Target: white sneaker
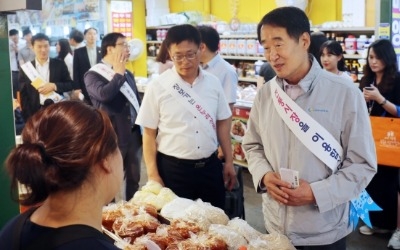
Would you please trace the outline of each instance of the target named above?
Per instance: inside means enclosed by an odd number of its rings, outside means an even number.
[[[388,246],[390,248],[396,249],[400,249],[400,230],[398,227],[392,235],[389,241]]]
[[[366,225],[359,227],[359,232],[364,235],[371,235],[375,233],[384,234],[384,233],[388,233],[391,231],[386,229],[376,228],[377,227],[370,228]]]

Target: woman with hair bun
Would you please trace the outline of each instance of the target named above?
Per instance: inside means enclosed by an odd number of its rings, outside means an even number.
[[[40,205],[16,217],[7,223],[0,232],[0,249],[58,249],[62,250],[77,249],[117,249],[110,240],[101,233],[102,207],[112,201],[122,184],[123,176],[123,167],[121,154],[118,148],[116,135],[107,114],[83,103],[78,101],[66,101],[50,105],[33,115],[27,122],[22,133],[22,139],[23,143],[12,150],[5,163],[6,169],[10,176],[13,193],[21,205],[30,206]],[[26,196],[18,197],[17,183],[24,185],[30,191]]]

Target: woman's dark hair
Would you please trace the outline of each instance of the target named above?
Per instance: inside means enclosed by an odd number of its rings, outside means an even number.
[[[381,60],[385,67],[384,69],[382,81],[379,83],[378,88],[381,93],[386,93],[390,92],[393,88],[394,80],[396,75],[398,71],[398,64],[396,54],[393,46],[390,40],[380,39],[370,44],[368,48],[368,53],[366,65],[365,65],[363,70],[364,76],[360,83],[360,87],[364,87],[371,84],[375,81],[375,73],[371,69],[368,59],[370,54],[371,49],[373,49],[377,59]]]
[[[167,60],[171,60],[168,50],[164,41],[163,41],[160,46],[160,48],[157,54],[156,59],[157,62],[160,62],[165,64]]]
[[[22,132],[22,138],[23,144],[19,145],[11,151],[5,163],[6,168],[11,178],[11,190],[13,197],[18,199],[21,205],[32,205],[44,201],[49,195],[61,191],[70,191],[81,188],[82,183],[91,177],[91,168],[117,150],[117,138],[107,114],[79,101],[64,101],[50,105],[34,114],[27,122]],[[26,186],[29,191],[27,195],[17,198],[18,188],[18,182]]]
[[[328,54],[334,55],[337,56],[341,56],[341,59],[338,61],[337,66],[338,70],[340,71],[344,71],[346,70],[345,63],[344,59],[342,46],[336,41],[332,40],[328,40],[321,45],[319,52],[319,58],[323,53],[324,49],[326,49]]]
[[[61,39],[59,39],[58,42],[57,42],[60,47],[60,52],[58,54],[57,58],[61,60],[65,60],[64,59],[68,54],[72,54],[72,51],[68,40],[63,38]]]

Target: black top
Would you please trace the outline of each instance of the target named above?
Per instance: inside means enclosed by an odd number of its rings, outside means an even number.
[[[15,250],[31,248],[33,244],[37,245],[36,239],[45,238],[45,242],[38,244],[42,244],[46,247],[40,247],[40,249],[74,250],[81,249],[118,250],[120,249],[113,245],[113,241],[94,228],[84,225],[74,225],[57,228],[45,227],[31,222],[29,218],[25,220],[25,223],[23,224],[19,239],[19,249],[15,249],[14,241],[16,232],[16,228],[19,221],[25,214],[22,214],[15,217],[4,226],[0,232],[0,249]],[[46,237],[47,235],[58,236],[55,232],[60,230],[61,228],[64,234],[60,237]],[[63,238],[71,238],[67,242],[63,242]],[[57,242],[61,242],[63,244],[58,244]],[[52,245],[56,247],[49,247]]]
[[[376,86],[382,95],[384,97],[389,101],[397,106],[400,106],[400,73],[397,73],[394,79],[392,84],[393,88],[391,90],[384,92],[380,86]],[[391,117],[395,117],[387,112],[379,103],[374,102],[366,105],[372,105],[370,116],[378,116]],[[360,88],[362,92],[364,87],[369,86],[374,83],[373,82],[367,83],[362,83],[365,81],[361,80]]]

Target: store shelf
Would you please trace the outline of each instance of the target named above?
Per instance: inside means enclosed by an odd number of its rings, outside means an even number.
[[[347,59],[363,59],[365,58],[361,56],[363,55],[357,54],[343,54],[344,58]]]
[[[257,35],[240,35],[234,34],[236,35],[222,35],[221,34],[220,39],[257,39]]]
[[[160,26],[154,26],[146,27],[146,29],[151,30],[164,29],[168,29],[174,26],[175,25],[162,25]]]
[[[313,27],[312,30],[316,31],[316,30],[324,32],[373,32],[375,31],[375,27],[345,27],[327,28],[317,27]]]
[[[162,42],[163,41],[153,40],[149,40],[145,42],[148,44],[161,44]]]
[[[242,82],[250,82],[255,83],[257,82],[257,78],[255,77],[239,77],[238,80]]]
[[[241,60],[253,60],[251,61],[260,60],[265,60],[265,57],[261,56],[243,56],[227,55],[221,54],[221,55],[224,59]]]

